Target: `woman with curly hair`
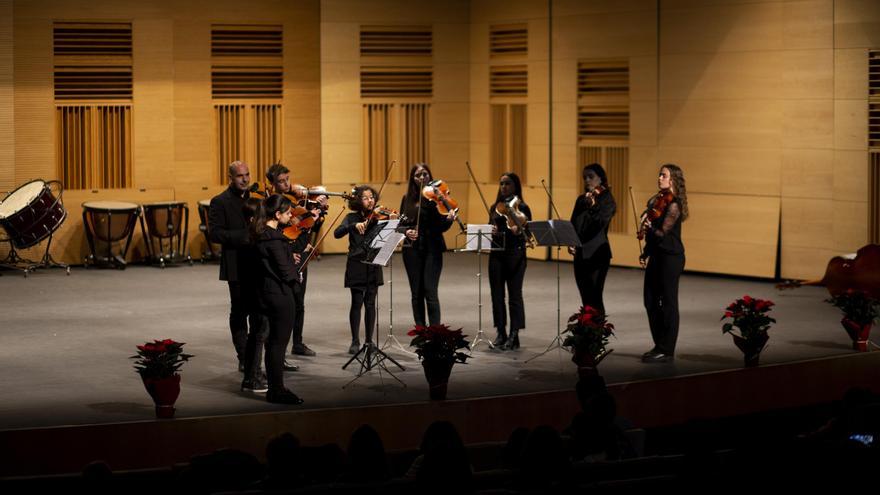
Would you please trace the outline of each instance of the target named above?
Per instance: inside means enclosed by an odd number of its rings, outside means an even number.
[[[646,268],[644,283],[644,302],[655,347],[642,356],[642,362],[667,362],[673,360],[679,326],[678,294],[679,280],[685,264],[685,255],[681,235],[681,224],[689,215],[685,179],[681,168],[673,164],[664,164],[660,170],[658,178],[659,193],[649,200],[640,225],[639,236],[645,238],[645,248],[640,257],[640,264]]]

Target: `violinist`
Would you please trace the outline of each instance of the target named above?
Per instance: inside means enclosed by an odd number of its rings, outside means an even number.
[[[441,314],[438,291],[443,262],[443,254],[446,249],[446,245],[443,235],[451,226],[457,217],[456,211],[452,210],[445,216],[438,211],[437,204],[423,197],[422,189],[434,179],[427,164],[421,163],[413,166],[409,172],[408,189],[401,202],[400,212],[407,220],[401,224],[406,227],[405,234],[408,240],[403,246],[403,259],[411,291],[411,300],[415,325],[426,325],[426,306],[427,308],[427,323],[432,325],[439,324],[441,320]]]
[[[244,372],[248,336],[258,334],[262,327],[262,319],[253,300],[241,282],[247,277],[243,273],[245,251],[250,242],[248,231],[248,224],[243,208],[250,195],[250,177],[248,165],[241,161],[234,161],[227,168],[229,187],[211,199],[209,217],[211,241],[222,246],[219,279],[227,282],[230,300],[229,326],[234,347],[238,360],[238,370]]]
[[[366,263],[370,243],[381,228],[374,213],[378,196],[377,190],[367,184],[355,187],[349,207],[353,212],[348,214],[333,232],[336,239],[349,235],[349,245],[344,282],[344,286],[351,290],[351,303],[349,315],[351,335],[350,354],[355,354],[360,350],[359,328],[361,321],[361,308],[364,308],[364,343],[371,344],[376,320],[376,302],[379,286],[383,284],[383,275],[381,266]]]
[[[583,168],[584,193],[577,198],[571,216],[571,220],[581,242],[581,247],[568,247],[569,253],[573,255],[573,265],[575,279],[583,306],[590,306],[605,313],[603,294],[605,282],[612,256],[607,234],[610,222],[616,212],[616,202],[609,188],[606,172],[600,164],[592,163]]]
[[[681,224],[689,215],[685,180],[682,170],[674,164],[666,164],[661,167],[658,178],[659,192],[650,199],[640,222],[639,236],[645,239],[644,251],[640,256],[640,265],[646,267],[644,285],[644,302],[655,347],[642,356],[642,362],[665,362],[673,360],[679,326],[678,295],[679,280],[685,264],[685,255],[681,235]]]
[[[493,321],[498,333],[493,344],[496,348],[511,350],[519,348],[518,332],[525,327],[525,317],[522,290],[527,263],[526,250],[527,228],[525,223],[532,218],[530,207],[523,202],[521,181],[517,174],[508,171],[500,177],[499,188],[489,221],[493,226],[493,246],[503,246],[503,250],[492,250],[489,256],[489,276],[493,313]],[[506,331],[508,309],[505,305],[505,284],[509,300],[510,328],[509,337]]]
[[[307,286],[307,278],[308,270],[304,269],[302,273],[302,282],[294,286],[294,295],[297,310],[295,314],[291,340],[292,340],[291,353],[295,355],[306,356],[313,356],[317,354],[303,342],[303,336],[305,305],[305,294]],[[294,185],[290,182],[290,169],[279,163],[271,165],[265,176],[270,182],[275,193],[285,195],[292,199],[294,195]],[[300,235],[292,242],[294,252],[299,254],[304,260],[311,247],[309,240],[309,232],[307,231]],[[323,220],[322,211],[313,205],[310,211],[315,220],[315,225],[310,229],[315,230],[319,228]],[[298,367],[290,361],[285,360],[285,370],[294,371]],[[327,202],[326,196],[318,197],[320,206],[326,206]],[[294,225],[300,221],[294,216],[291,221]]]
[[[259,292],[263,310],[269,321],[269,331],[265,359],[268,384],[267,402],[297,405],[303,402],[297,395],[284,386],[283,364],[286,345],[290,337],[296,305],[293,296],[293,286],[300,284],[296,266],[300,260],[298,255],[293,252],[291,244],[283,234],[283,227],[291,220],[292,202],[284,196],[273,193],[263,202],[252,225],[252,234],[260,262],[262,277]],[[247,384],[243,383],[241,388],[246,389]]]

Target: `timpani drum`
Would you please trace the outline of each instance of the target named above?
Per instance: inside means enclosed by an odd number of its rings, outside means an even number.
[[[127,264],[125,260],[132,238],[136,221],[140,214],[140,208],[137,204],[118,201],[90,201],[82,204],[83,210],[83,224],[91,253],[85,260],[86,267],[90,264],[102,266],[111,266],[124,269]],[[125,239],[125,243],[121,253],[113,253],[113,244]]]
[[[214,245],[210,239],[210,225],[209,220],[210,204],[211,200],[205,199],[198,201],[198,212],[200,220],[199,230],[202,232],[205,239],[205,248],[203,252],[201,261],[204,263],[209,260],[219,260],[220,256],[219,251],[214,249]]]
[[[192,259],[187,250],[187,237],[189,210],[186,202],[176,201],[148,203],[141,205],[142,210],[141,225],[147,250],[149,261],[158,263],[163,269],[167,264],[186,261],[192,265]]]
[[[0,224],[6,232],[11,243],[16,249],[24,249],[34,246],[54,233],[66,219],[67,213],[61,200],[61,183],[57,181],[45,181],[38,179],[24,184],[7,195],[0,205]],[[52,184],[57,184],[59,193],[57,199],[50,186]]]

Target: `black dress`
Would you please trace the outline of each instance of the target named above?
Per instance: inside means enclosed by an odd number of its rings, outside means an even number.
[[[644,285],[644,303],[656,352],[672,356],[675,350],[679,326],[678,294],[679,280],[685,264],[685,255],[681,235],[682,212],[680,201],[676,198],[667,207],[663,214],[657,219],[653,221],[645,236],[646,243],[643,256],[648,257]]]
[[[525,236],[521,233],[516,235],[508,228],[506,218],[492,210],[489,221],[496,226],[497,232],[493,237],[493,246],[503,246],[503,250],[494,250],[489,253],[489,276],[493,315],[493,324],[498,330],[499,334],[503,334],[508,323],[507,318],[508,309],[505,304],[505,284],[507,289],[510,318],[510,328],[512,332],[525,328],[525,317],[522,290],[527,263]],[[533,218],[528,204],[520,203],[519,208],[529,221]]]
[[[383,284],[382,266],[365,263],[370,253],[370,244],[382,227],[376,222],[372,222],[367,226],[367,230],[362,234],[357,230],[356,225],[364,220],[364,216],[359,212],[352,212],[346,216],[342,223],[333,231],[336,239],[349,235],[349,248],[345,276],[344,286],[350,289],[351,295],[351,302],[349,318],[352,344],[356,346],[360,344],[359,335],[359,330],[361,318],[361,308],[364,308],[365,341],[371,343],[376,320],[376,303],[378,291],[378,286]]]
[[[416,203],[407,205],[405,196],[401,202],[400,210],[406,217],[406,222],[401,222],[401,226],[414,228],[418,221],[418,239],[413,242],[405,241],[403,249],[403,259],[411,291],[411,301],[415,325],[441,324],[441,313],[438,292],[443,263],[443,254],[446,249],[446,244],[443,235],[450,227],[453,221],[438,211],[435,203],[422,198],[420,214]]]
[[[596,197],[595,205],[591,205],[583,193],[575,202],[571,217],[571,221],[582,245],[576,248],[573,261],[575,278],[583,306],[591,306],[605,312],[603,296],[605,280],[608,272],[612,255],[607,235],[610,222],[616,211],[616,203],[610,191],[606,190]]]

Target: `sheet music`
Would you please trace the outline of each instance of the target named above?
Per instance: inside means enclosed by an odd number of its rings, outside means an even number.
[[[493,225],[489,224],[468,224],[466,232],[467,240],[466,244],[462,251],[476,251],[478,247],[482,250],[488,250],[492,248],[492,233]]]
[[[390,259],[399,243],[405,238],[405,234],[391,231],[384,239],[378,252],[369,263],[385,266],[387,265],[389,259]]]
[[[372,248],[380,249],[384,246],[388,239],[390,234],[394,233],[399,223],[400,219],[395,219],[391,220],[384,220],[379,222],[381,230],[373,239],[370,246]]]

